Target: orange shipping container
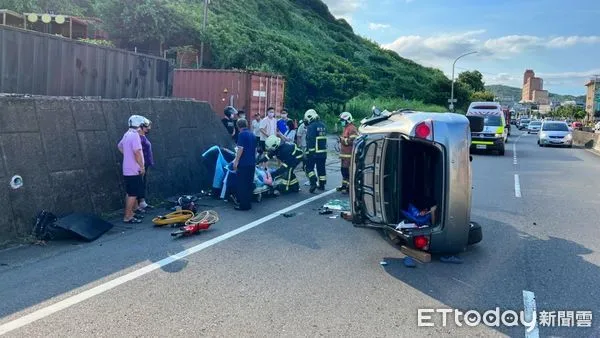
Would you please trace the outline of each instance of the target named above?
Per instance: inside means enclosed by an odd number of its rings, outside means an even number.
[[[226,106],[231,105],[246,112],[248,117],[255,113],[266,112],[267,107],[273,107],[279,112],[284,108],[285,79],[282,75],[238,70],[190,69],[175,69],[173,76],[173,96],[179,98],[189,98],[208,102],[217,115],[221,116]]]

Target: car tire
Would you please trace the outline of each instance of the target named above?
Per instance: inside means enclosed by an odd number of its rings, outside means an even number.
[[[504,145],[499,151],[499,155],[502,156],[506,155],[505,154],[505,150]]]
[[[471,225],[469,231],[468,241],[468,245],[473,245],[478,243],[482,241],[482,229],[480,225],[476,222],[471,222]]]

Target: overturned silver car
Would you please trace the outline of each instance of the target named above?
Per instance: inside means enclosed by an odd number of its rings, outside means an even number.
[[[406,109],[390,112],[374,109],[373,117],[362,121],[359,130],[361,136],[355,141],[350,172],[351,189],[350,198],[353,224],[358,227],[382,228],[395,243],[402,243],[409,248],[430,253],[457,253],[482,240],[482,231],[479,225],[471,221],[471,159],[470,153],[471,131],[483,130],[483,119],[452,113],[436,113],[420,112]],[[411,210],[418,212],[411,215]]]

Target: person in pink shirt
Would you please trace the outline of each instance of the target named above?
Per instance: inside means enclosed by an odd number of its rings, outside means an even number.
[[[145,173],[145,169],[143,151],[140,135],[141,135],[141,130],[146,120],[143,116],[133,115],[129,118],[129,128],[122,138],[117,147],[123,155],[122,173],[123,173],[126,191],[125,212],[123,221],[126,223],[142,223],[141,216],[136,216],[135,211],[137,208],[137,198],[143,196],[144,188],[143,176]]]

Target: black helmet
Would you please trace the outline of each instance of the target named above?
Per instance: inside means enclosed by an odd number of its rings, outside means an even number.
[[[237,115],[238,113],[236,109],[232,106],[226,106],[224,110],[224,114],[229,118],[233,115]]]

